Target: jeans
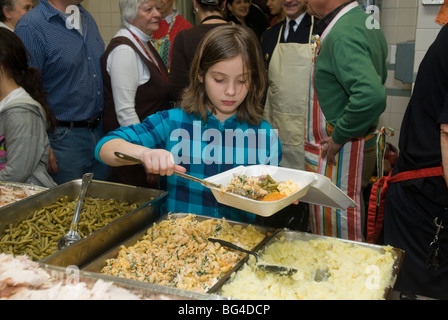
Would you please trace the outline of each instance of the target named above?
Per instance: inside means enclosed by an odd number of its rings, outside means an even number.
[[[57,127],[53,133],[49,133],[50,144],[54,151],[58,164],[58,173],[51,176],[57,184],[62,184],[71,181],[81,179],[84,173],[94,173],[94,180],[108,180],[109,176],[110,168],[96,160],[94,156],[95,148],[97,143],[104,135],[101,123],[95,128],[84,128],[62,127]]]

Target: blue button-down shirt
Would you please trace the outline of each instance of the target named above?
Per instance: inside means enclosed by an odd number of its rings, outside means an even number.
[[[48,0],[41,0],[39,5],[24,16],[18,23],[15,29],[16,34],[22,39],[30,54],[30,65],[40,70],[42,83],[47,92],[49,104],[56,117],[60,121],[84,121],[102,113],[104,104],[102,79],[101,74],[101,57],[104,53],[105,45],[94,19],[82,6],[78,6],[81,18],[82,27],[80,32],[74,28],[70,29],[66,24],[67,17],[48,3]]]

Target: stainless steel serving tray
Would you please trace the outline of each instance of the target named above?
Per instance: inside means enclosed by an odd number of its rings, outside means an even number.
[[[55,253],[41,261],[47,264],[63,267],[74,265],[81,267],[112,247],[130,236],[145,226],[156,220],[160,217],[160,204],[167,195],[166,191],[157,190],[120,184],[93,180],[87,192],[88,197],[107,199],[113,199],[120,202],[127,202],[136,203],[139,207],[93,233],[69,247]],[[41,193],[0,209],[0,239],[4,233],[4,230],[11,224],[15,225],[25,219],[32,213],[55,203],[61,198],[67,196],[70,201],[76,200],[81,186],[81,180],[75,180],[48,190]]]
[[[122,246],[128,247],[136,244],[140,240],[141,240],[151,226],[149,224],[147,227],[141,230],[128,239],[119,244],[102,255],[81,269],[84,271],[95,273],[101,273],[102,268],[107,265],[107,260],[112,259],[117,257]],[[267,237],[259,244],[252,250],[259,250],[263,242],[274,233],[276,229],[253,225],[257,230],[263,232]],[[174,213],[163,216],[155,222],[158,223],[168,219],[178,219],[189,215],[184,213]],[[240,267],[246,259],[246,258],[237,263],[224,277],[227,279],[230,274],[240,268]],[[194,215],[199,222],[207,219],[218,219],[213,217]],[[246,227],[250,225],[248,224],[227,220],[229,224],[233,225],[237,224]],[[107,275],[116,281],[122,281],[122,278]],[[221,283],[220,279],[208,292],[212,292],[213,289]],[[149,283],[138,281],[143,285],[149,285]],[[150,286],[165,287],[158,285],[152,285]],[[134,282],[135,280],[126,280]],[[190,292],[186,290],[180,290],[184,291]]]
[[[280,239],[291,242],[297,240],[308,241],[312,240],[325,239],[334,240],[352,244],[371,249],[381,252],[385,252],[384,247],[367,243],[329,237],[302,232],[287,230],[289,229],[279,229],[272,234],[272,236],[266,238],[258,247],[256,251],[262,253],[263,249]],[[405,253],[403,250],[396,248],[392,248],[392,253],[394,257],[394,262],[393,269],[389,286],[385,290],[384,295],[384,299],[388,299],[392,293],[395,282],[404,258]],[[232,273],[228,273],[208,292],[219,294],[222,287],[229,279]],[[237,272],[239,268],[241,268],[248,258],[242,261],[238,264],[238,268],[234,268],[234,272]]]
[[[116,286],[127,290],[136,295],[149,300],[227,300],[229,299],[214,295],[214,296],[203,293],[181,290],[180,289],[163,286],[150,284],[145,284],[139,281],[127,279],[79,270],[77,270],[79,278],[77,280],[86,284],[89,289],[99,280],[107,282],[111,282]],[[72,280],[73,276],[73,269],[69,269],[51,265],[40,263],[41,268],[51,275],[53,281],[61,281]]]

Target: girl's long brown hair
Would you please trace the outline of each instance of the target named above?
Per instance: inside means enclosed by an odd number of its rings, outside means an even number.
[[[19,37],[9,30],[5,28],[0,28],[0,68],[20,86],[24,88],[32,98],[38,102],[42,107],[46,116],[47,127],[52,130],[56,127],[56,120],[53,113],[49,108],[47,102],[47,94],[40,81],[40,72],[36,69],[28,66],[27,50]]]
[[[253,31],[246,27],[234,24],[235,25],[225,25],[217,27],[208,32],[201,41],[192,63],[190,74],[190,86],[184,91],[181,106],[186,113],[198,115],[205,122],[207,118],[207,110],[210,110],[214,115],[215,109],[208,97],[205,88],[205,84],[199,80],[199,76],[205,79],[205,75],[210,68],[217,63],[234,58],[238,56],[242,57],[245,68],[244,72],[248,72],[251,75],[249,80],[247,97],[237,109],[237,117],[240,122],[245,121],[253,125],[258,125],[262,121],[263,115],[263,109],[261,104],[266,86],[266,73],[259,43]]]

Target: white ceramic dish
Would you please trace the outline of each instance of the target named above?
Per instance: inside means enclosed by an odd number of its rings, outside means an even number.
[[[218,202],[223,204],[266,217],[271,216],[287,206],[297,201],[306,195],[311,185],[317,181],[317,175],[304,171],[265,165],[241,166],[206,179],[204,180],[225,186],[237,175],[245,175],[249,177],[258,176],[269,174],[275,180],[279,182],[291,180],[299,185],[300,189],[293,194],[283,199],[275,201],[259,201],[235,194],[225,193],[216,188],[210,188]]]

